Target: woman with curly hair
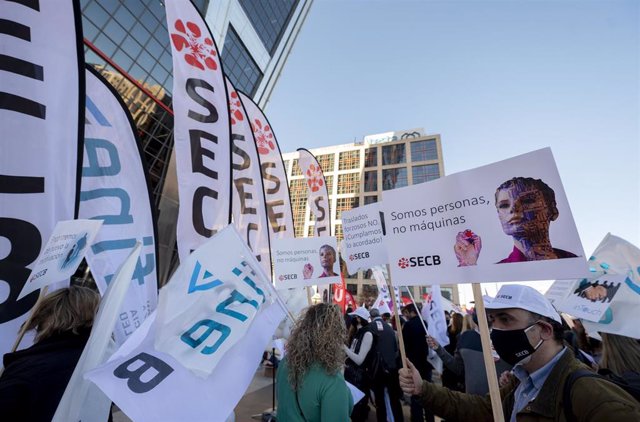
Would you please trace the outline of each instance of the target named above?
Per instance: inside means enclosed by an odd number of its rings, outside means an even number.
[[[291,333],[286,349],[287,353],[277,372],[278,422],[337,422],[348,421],[353,407],[353,399],[342,374],[343,364],[345,357],[342,347],[346,336],[344,320],[338,307],[331,304],[321,303],[308,308],[304,316],[298,319]]]

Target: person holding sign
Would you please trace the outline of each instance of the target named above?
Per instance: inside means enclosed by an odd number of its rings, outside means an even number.
[[[505,285],[498,292],[496,298],[486,305],[492,325],[491,339],[498,355],[507,362],[514,365],[514,378],[501,389],[502,405],[505,416],[510,422],[537,421],[571,421],[571,415],[565,415],[561,397],[565,384],[572,374],[585,368],[564,345],[561,318],[548,300],[533,288],[519,285]],[[603,378],[582,377],[571,386],[570,396],[575,419],[581,422],[617,421],[628,422],[640,420],[640,403],[620,387]],[[491,401],[489,396],[478,396],[455,392],[422,380],[419,372],[411,362],[407,362],[407,367],[400,370],[400,384],[405,393],[420,396],[423,405],[442,418],[463,421],[492,421]]]
[[[348,421],[353,407],[353,399],[342,374],[342,367],[345,357],[343,346],[346,335],[346,331],[342,314],[338,306],[331,304],[321,303],[308,308],[303,316],[298,319],[291,333],[286,349],[286,354],[277,371],[278,420],[285,421],[325,422]]]
[[[34,309],[32,317],[27,323],[26,330],[36,330],[35,344],[29,348],[4,355],[4,372],[0,378],[0,420],[13,421],[23,420],[32,422],[51,421],[88,339],[100,299],[98,293],[86,287],[73,286],[60,289],[46,296]]]

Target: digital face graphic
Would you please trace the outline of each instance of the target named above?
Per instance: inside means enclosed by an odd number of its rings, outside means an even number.
[[[328,271],[333,271],[333,267],[336,260],[335,251],[329,246],[324,245],[320,249],[319,254],[321,266],[325,269],[330,270]]]
[[[518,237],[527,237],[531,236],[536,237],[539,235],[548,233],[550,223],[552,217],[542,192],[535,188],[530,186],[516,185],[499,190],[496,196],[496,206],[498,214],[504,233],[511,236]]]

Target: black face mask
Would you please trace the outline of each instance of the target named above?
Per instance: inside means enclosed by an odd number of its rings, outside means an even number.
[[[491,332],[490,337],[494,347],[500,358],[512,366],[530,357],[538,348],[544,340],[540,340],[534,348],[530,343],[526,334],[527,331],[536,324],[535,323],[523,329],[513,330],[500,330],[493,328]]]

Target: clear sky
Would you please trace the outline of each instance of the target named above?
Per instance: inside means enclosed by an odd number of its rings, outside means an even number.
[[[421,127],[429,133],[441,133],[446,175],[462,171],[548,146],[552,148],[587,256],[591,253],[608,231],[640,246],[640,0],[474,1],[315,1],[266,109],[283,152],[352,142],[369,134]]]

